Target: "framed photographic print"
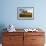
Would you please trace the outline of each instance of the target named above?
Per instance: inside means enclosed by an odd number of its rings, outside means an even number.
[[[17,10],[17,19],[22,20],[30,20],[34,19],[34,7],[18,7]]]

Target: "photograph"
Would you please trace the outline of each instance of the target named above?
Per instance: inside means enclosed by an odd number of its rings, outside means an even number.
[[[34,7],[18,7],[17,10],[17,19],[21,19],[19,20],[24,19],[26,20],[31,19],[31,21],[34,17]]]

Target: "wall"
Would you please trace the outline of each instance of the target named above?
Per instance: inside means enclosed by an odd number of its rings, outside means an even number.
[[[3,24],[7,26],[7,25],[11,24],[15,25],[16,28],[22,28],[35,27],[39,27],[39,25],[43,27],[46,27],[46,20],[45,22],[46,18],[46,5],[45,7],[46,1],[45,3],[46,0],[1,0],[1,11],[0,20],[0,24]],[[24,6],[29,7],[34,7],[34,20],[17,20],[17,7],[26,7]]]
[[[46,7],[45,3],[46,5],[46,0],[0,0],[0,25],[1,29],[3,26],[3,28],[9,26],[7,25],[12,24],[17,28],[27,28],[31,27],[35,28],[39,27],[42,28],[46,33]],[[17,20],[17,7],[34,7],[34,20]],[[1,30],[0,29],[0,31],[1,31]]]

